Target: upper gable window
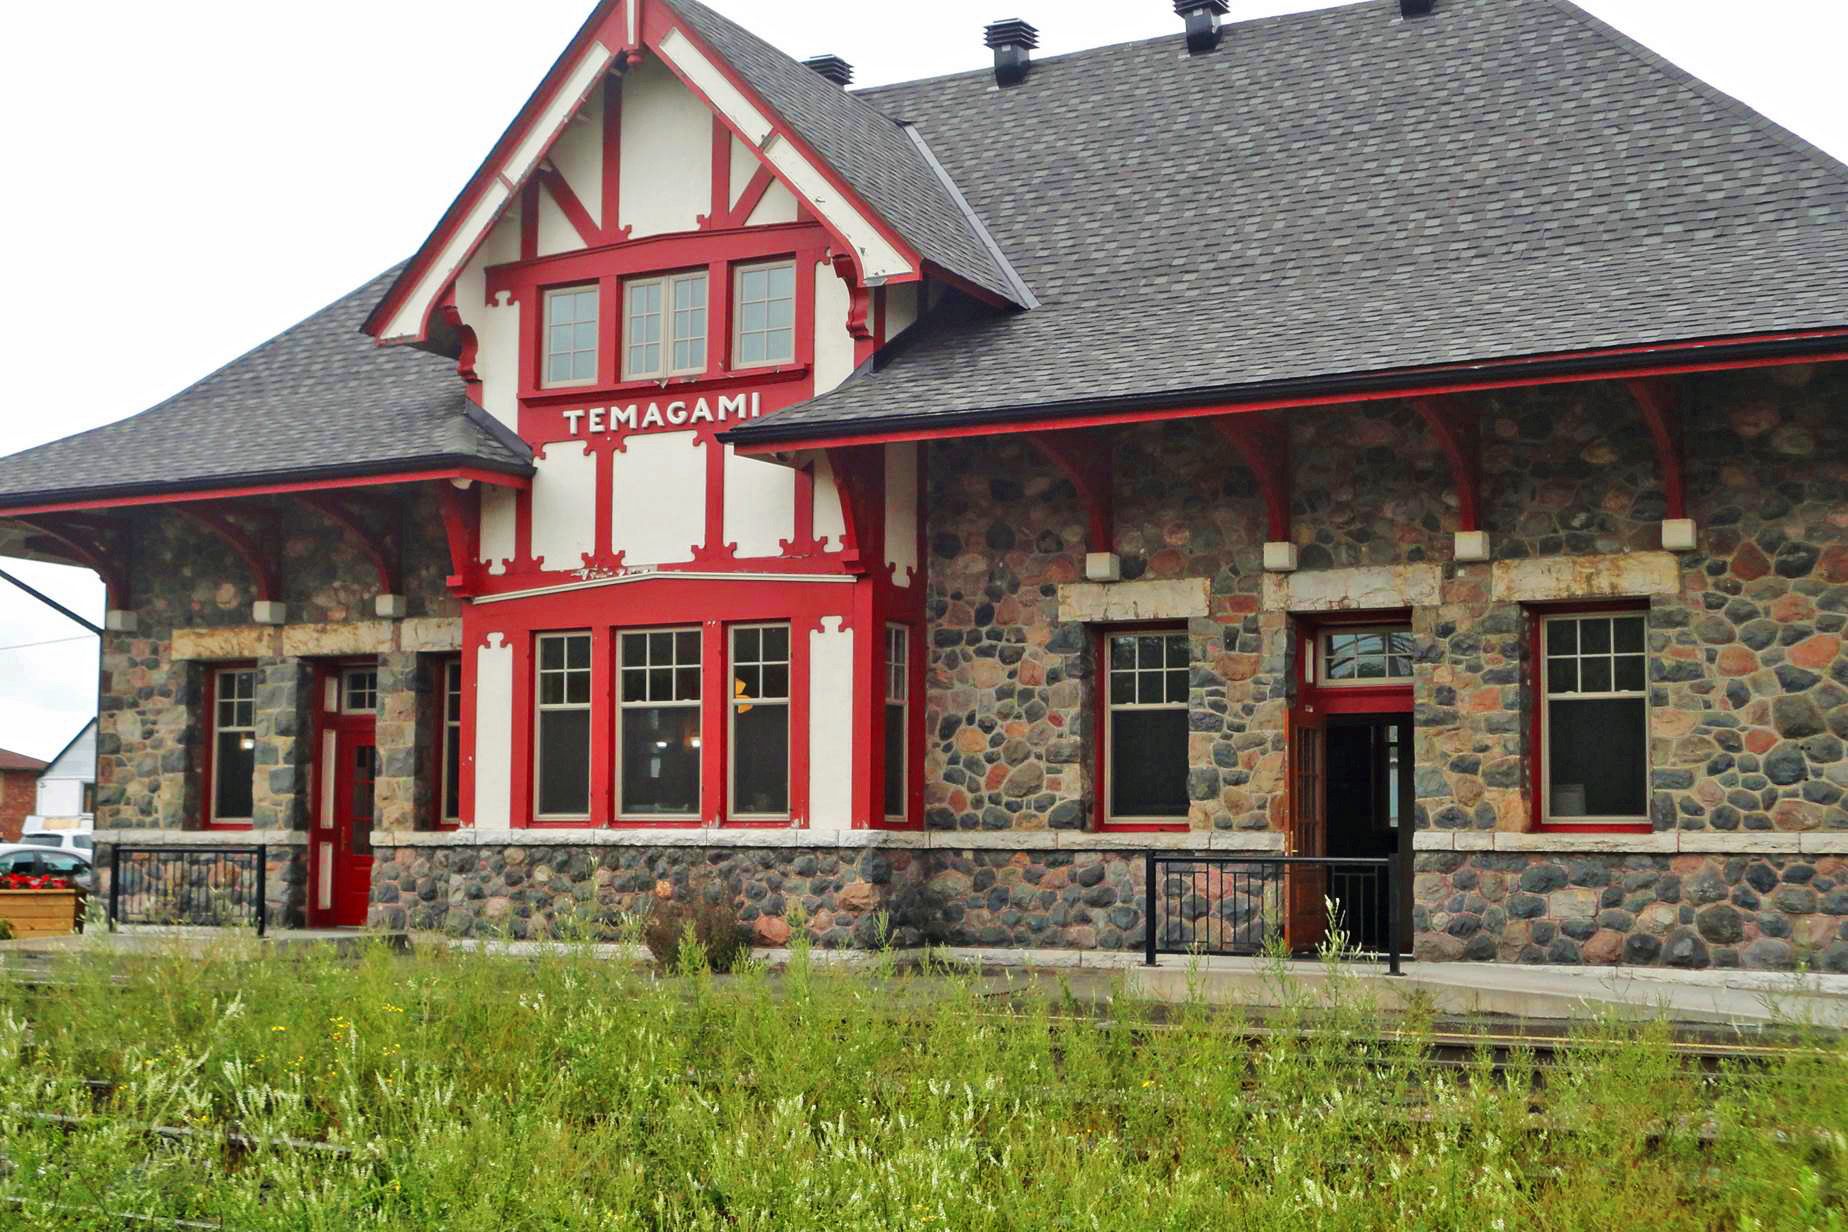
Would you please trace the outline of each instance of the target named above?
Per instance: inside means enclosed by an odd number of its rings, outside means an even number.
[[[707,366],[708,275],[704,270],[696,272],[630,281],[625,285],[624,379],[642,379],[703,373]]]
[[[734,365],[740,367],[767,365],[794,362],[795,268],[791,261],[739,268],[736,275]]]
[[[598,330],[598,290],[593,286],[550,291],[546,297],[547,338],[545,362],[545,384],[554,386],[594,383],[597,374]]]

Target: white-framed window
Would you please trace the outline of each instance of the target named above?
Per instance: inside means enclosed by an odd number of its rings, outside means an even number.
[[[730,815],[735,818],[780,819],[789,816],[790,761],[789,756],[790,634],[788,625],[750,625],[731,628],[730,768]]]
[[[643,379],[703,373],[707,366],[708,304],[708,274],[703,270],[674,275],[630,280],[625,283],[624,379]]]
[[[1544,615],[1541,630],[1543,706],[1541,716],[1544,796],[1542,817],[1552,823],[1648,823],[1649,780],[1646,616],[1635,611]]]
[[[376,667],[355,667],[342,670],[340,678],[340,711],[345,714],[373,714],[377,712],[378,694],[378,675]]]
[[[212,782],[210,786],[210,820],[215,823],[247,824],[252,820],[256,745],[254,715],[256,670],[248,666],[218,669],[213,676]]]
[[[795,351],[795,266],[791,261],[740,267],[735,271],[733,367],[765,366],[793,362]]]
[[[702,639],[698,627],[623,631],[619,638],[619,694],[617,743],[620,817],[671,820],[698,819],[701,805]]]
[[[537,673],[534,765],[535,815],[544,819],[583,820],[589,817],[590,777],[591,669],[591,633],[584,632],[542,634],[537,638]]]
[[[885,757],[884,816],[889,822],[906,820],[908,801],[908,765],[909,629],[903,625],[889,624],[886,629],[885,696],[885,720],[884,743]]]
[[[1404,626],[1361,627],[1336,627],[1323,629],[1318,636],[1319,683],[1326,687],[1357,687],[1410,684],[1413,676],[1414,644],[1411,628]]]
[[[442,668],[442,695],[441,792],[437,818],[444,824],[460,823],[460,785],[462,718],[462,663],[460,658],[453,657],[444,661]]]
[[[1106,635],[1107,684],[1106,781],[1107,819],[1113,822],[1170,821],[1187,816],[1188,718],[1190,647],[1185,632],[1140,631]]]
[[[546,335],[543,383],[549,387],[593,384],[597,378],[599,291],[594,285],[551,290],[545,295]]]

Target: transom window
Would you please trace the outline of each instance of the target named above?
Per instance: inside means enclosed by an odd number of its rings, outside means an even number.
[[[619,706],[617,739],[620,775],[619,811],[622,816],[656,819],[697,819],[700,810],[701,754],[702,640],[698,628],[622,632],[619,641]]]
[[[794,358],[795,271],[793,263],[783,263],[745,267],[736,271],[734,365],[739,367],[791,363]]]
[[[366,714],[375,713],[377,709],[378,674],[376,668],[348,668],[341,674],[341,711],[348,714]]]
[[[1647,822],[1649,761],[1645,615],[1639,613],[1547,616],[1542,621],[1545,703],[1542,719],[1545,764],[1543,816],[1552,823]]]
[[[537,640],[536,801],[536,814],[541,817],[557,819],[586,819],[589,812],[590,776],[590,722],[591,634],[585,633],[542,634]]]
[[[460,821],[460,790],[462,711],[462,664],[460,658],[450,658],[443,664],[443,725],[441,798],[439,806],[439,819],[446,824]]]
[[[708,276],[704,270],[689,273],[629,281],[625,285],[625,326],[624,379],[642,379],[702,373],[707,367]]]
[[[1409,682],[1413,674],[1414,641],[1409,627],[1350,629],[1339,628],[1324,630],[1320,636],[1322,668],[1321,684],[1335,687]]]
[[[1187,816],[1187,715],[1190,668],[1190,644],[1184,633],[1142,632],[1108,636],[1107,766],[1108,816],[1111,821],[1169,820]]]
[[[885,752],[884,813],[888,820],[904,820],[907,810],[908,764],[907,756],[908,725],[909,630],[903,625],[888,625],[886,631],[885,714],[884,748]]]
[[[218,670],[213,677],[213,782],[211,786],[211,818],[213,822],[249,823],[253,816],[253,792],[256,744],[254,719],[255,669],[232,668]]]
[[[787,625],[734,627],[731,633],[732,654],[731,743],[731,813],[734,817],[781,818],[789,816],[789,757],[790,637]]]
[[[597,376],[598,328],[598,289],[592,286],[550,291],[546,297],[546,350],[543,382],[548,385],[592,384]]]

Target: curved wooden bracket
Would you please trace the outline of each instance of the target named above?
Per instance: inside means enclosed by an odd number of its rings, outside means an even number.
[[[452,572],[445,583],[453,593],[463,597],[475,593],[479,583],[480,527],[480,510],[479,501],[474,491],[460,491],[449,481],[439,481],[435,486],[451,559]]]
[[[124,556],[99,527],[40,517],[19,517],[12,520],[28,525],[48,542],[40,549],[51,555],[65,556],[75,564],[95,571],[107,589],[106,606],[112,609],[127,609],[131,606],[130,571]]]
[[[883,555],[884,502],[883,446],[830,447],[826,451],[833,480],[840,497],[845,531],[842,559],[847,571],[854,573],[866,573],[875,558]]]
[[[1086,545],[1088,553],[1109,553],[1114,551],[1114,470],[1113,433],[1102,430],[1082,430],[1063,433],[1033,433],[1026,438],[1071,480],[1085,509],[1087,522]]]
[[[1667,520],[1687,518],[1686,500],[1684,438],[1680,408],[1672,388],[1659,382],[1637,379],[1625,382],[1641,412],[1655,448],[1664,488]]]
[[[1459,531],[1468,532],[1480,531],[1481,502],[1480,430],[1478,418],[1452,400],[1442,405],[1428,398],[1413,398],[1409,404],[1433,433],[1446,457],[1458,495]]]
[[[846,325],[850,335],[857,340],[870,340],[873,336],[870,322],[871,318],[872,292],[861,279],[854,254],[835,252],[830,257],[835,273],[847,284],[850,300]]]
[[[361,520],[352,506],[331,493],[300,493],[298,499],[340,527],[375,568],[381,594],[401,594],[401,539],[395,524],[382,531],[369,527]]]
[[[446,299],[438,308],[443,323],[457,336],[459,350],[457,364],[457,373],[468,387],[469,396],[479,404],[480,399],[481,381],[476,368],[479,345],[476,333],[463,319],[454,299],[454,290],[452,286]]]
[[[1261,413],[1216,417],[1210,421],[1222,440],[1234,449],[1255,479],[1266,509],[1266,539],[1275,542],[1291,541],[1292,470],[1288,429],[1282,421]]]
[[[257,602],[276,602],[280,593],[275,554],[266,551],[258,535],[238,525],[223,513],[187,505],[174,505],[175,512],[199,525],[227,545],[242,560],[250,574]]]

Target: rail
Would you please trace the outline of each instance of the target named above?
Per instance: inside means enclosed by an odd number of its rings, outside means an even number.
[[[159,925],[252,926],[259,937],[267,930],[267,859],[264,845],[242,847],[112,846],[109,863],[108,922],[112,932],[120,925]]]

